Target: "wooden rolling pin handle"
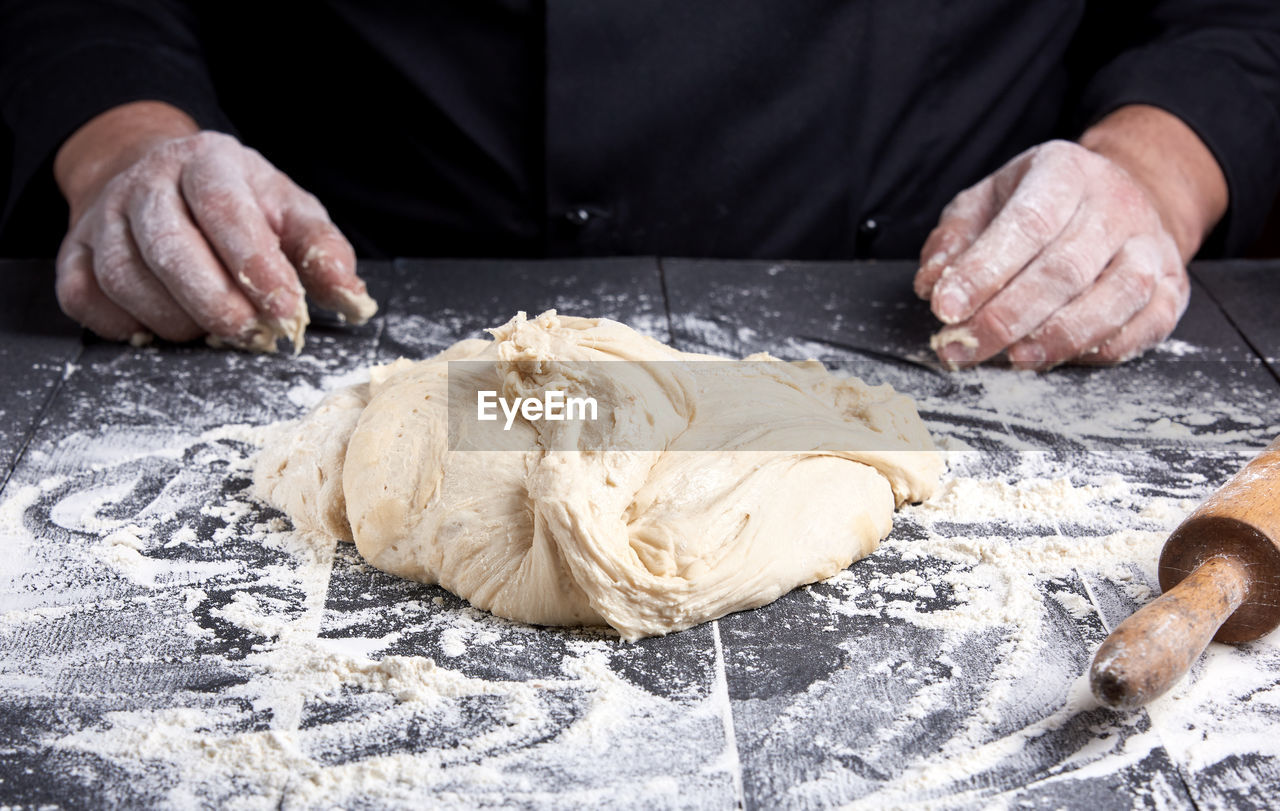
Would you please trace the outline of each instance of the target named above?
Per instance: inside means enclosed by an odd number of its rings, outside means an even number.
[[[1105,704],[1118,708],[1133,708],[1146,703],[1164,693],[1180,679],[1204,650],[1218,629],[1246,599],[1249,581],[1244,562],[1232,556],[1215,556],[1208,559],[1180,583],[1121,623],[1099,648],[1091,669],[1091,687],[1096,697]]]

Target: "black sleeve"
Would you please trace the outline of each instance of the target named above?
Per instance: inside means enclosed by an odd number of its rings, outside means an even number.
[[[105,110],[131,101],[154,100],[170,103],[191,115],[202,127],[226,129],[202,54],[194,12],[184,3],[161,0],[0,0],[0,115],[11,136],[8,196],[0,213],[0,223],[7,222],[22,199],[53,200],[52,158],[63,141],[82,124]]]
[[[1240,254],[1256,238],[1280,184],[1280,3],[1275,0],[1153,0],[1139,4],[1107,2],[1091,4],[1079,48],[1097,63],[1083,83],[1076,112],[1078,128],[1083,129],[1124,104],[1148,104],[1167,110],[1188,124],[1213,152],[1227,179],[1231,199],[1228,212],[1201,252],[1206,255]]]

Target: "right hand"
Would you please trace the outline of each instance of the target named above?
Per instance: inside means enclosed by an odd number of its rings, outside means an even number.
[[[63,183],[71,209],[71,226],[58,254],[56,293],[65,313],[107,339],[145,343],[153,334],[170,341],[185,341],[204,336],[239,347],[270,351],[278,337],[290,336],[298,346],[307,320],[304,288],[320,306],[336,310],[359,324],[377,309],[355,271],[354,250],[329,219],[324,207],[256,152],[227,134],[200,131],[179,137],[150,139],[127,164],[100,171],[97,182]]]
[[[1004,351],[1019,368],[1046,369],[1064,362],[1117,363],[1134,357],[1169,336],[1187,306],[1190,284],[1184,262],[1151,191],[1114,160],[1072,142],[1054,141],[1031,148],[975,186],[960,193],[945,210],[921,253],[927,260],[915,278],[916,294],[931,300],[933,313],[947,326],[932,341],[940,359],[953,369],[975,364]]]

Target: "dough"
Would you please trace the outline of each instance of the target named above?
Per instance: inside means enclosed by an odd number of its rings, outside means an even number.
[[[522,312],[485,340],[464,340],[432,359],[373,367],[369,383],[333,392],[308,416],[275,432],[256,460],[257,495],[286,512],[298,527],[354,541],[367,562],[390,573],[442,586],[480,608],[514,620],[547,625],[610,625],[628,640],[663,634],[772,601],[796,586],[826,578],[871,552],[891,528],[894,506],[927,498],[936,486],[942,463],[912,401],[889,388],[829,375],[819,362],[784,363],[760,353],[739,361],[680,352],[614,321],[560,316],[552,310],[530,321]],[[472,395],[487,388],[506,398],[537,397],[552,389],[597,400],[598,419],[543,420],[476,421]],[[446,408],[450,396],[464,398],[462,407]]]
[[[245,351],[263,353],[275,353],[278,342],[283,337],[292,347],[294,356],[299,353],[304,343],[304,334],[309,321],[309,313],[305,300],[300,300],[293,314],[286,318],[260,317],[254,320],[246,335],[236,339],[231,339],[210,335],[206,337],[206,343],[213,348],[231,347]]]

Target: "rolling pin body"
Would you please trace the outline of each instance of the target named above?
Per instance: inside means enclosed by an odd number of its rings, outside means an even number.
[[[1182,677],[1211,640],[1234,643],[1256,639],[1280,625],[1280,441],[1276,440],[1183,522],[1165,544],[1158,568],[1163,595],[1121,623],[1101,645],[1091,668],[1091,687],[1100,701],[1115,707],[1137,707],[1164,693]]]

